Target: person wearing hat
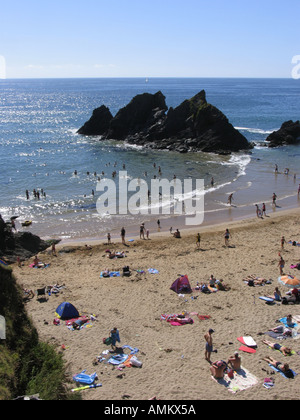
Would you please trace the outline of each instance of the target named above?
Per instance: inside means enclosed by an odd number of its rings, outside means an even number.
[[[213,363],[210,369],[212,376],[216,379],[223,379],[224,377],[224,371],[226,370],[227,366],[225,362],[223,361],[218,361],[214,363]]]
[[[237,371],[238,370],[241,368],[241,357],[240,357],[238,352],[237,351],[233,354],[235,355],[228,358],[227,364],[232,367],[232,369]]]
[[[205,358],[210,364],[211,362],[210,358],[212,351],[213,353],[213,346],[212,333],[214,333],[214,331],[213,329],[209,329],[209,331],[204,335],[205,341],[206,339],[205,354]]]

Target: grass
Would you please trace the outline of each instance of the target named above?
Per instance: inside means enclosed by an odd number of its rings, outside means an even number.
[[[78,399],[80,396],[72,394],[69,390],[65,364],[61,354],[58,354],[53,347],[46,343],[40,342],[37,331],[28,316],[23,301],[23,292],[18,285],[10,267],[5,267],[0,264],[0,315],[5,316],[6,326],[6,340],[0,340],[0,400],[11,400],[21,396],[39,394],[39,397],[44,400],[61,400]]]

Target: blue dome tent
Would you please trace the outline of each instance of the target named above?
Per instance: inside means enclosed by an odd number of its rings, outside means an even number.
[[[63,302],[61,305],[60,304],[56,310],[55,316],[56,314],[57,318],[59,318],[63,320],[74,319],[72,318],[77,318],[79,317],[79,313],[78,311],[71,303],[67,302]]]

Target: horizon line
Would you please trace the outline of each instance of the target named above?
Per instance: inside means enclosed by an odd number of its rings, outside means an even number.
[[[282,77],[278,76],[274,77],[258,76],[251,76],[253,77],[247,76],[152,76],[154,77],[148,76],[88,76],[72,76],[68,77],[64,76],[58,76],[56,77],[12,77],[0,78],[0,82],[2,81],[19,80],[55,80],[86,79],[144,79],[148,81],[151,79],[270,79],[277,80],[275,79],[288,80],[298,80],[291,77]]]

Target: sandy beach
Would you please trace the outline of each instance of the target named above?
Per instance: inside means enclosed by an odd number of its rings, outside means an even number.
[[[137,237],[123,246],[120,239],[113,239],[114,244],[108,245],[103,242],[62,243],[56,247],[57,256],[51,256],[51,249],[39,255],[39,259],[50,267],[38,269],[29,267],[30,261],[25,261],[22,267],[14,266],[14,273],[22,286],[34,290],[45,286],[57,284],[66,286],[58,294],[47,297],[47,301],[40,302],[36,296],[26,304],[41,339],[55,345],[64,355],[71,377],[86,369],[88,375],[96,372],[102,387],[81,392],[84,400],[147,400],[155,396],[161,400],[191,401],[196,400],[291,400],[300,398],[299,375],[292,379],[285,378],[278,372],[274,372],[263,358],[269,356],[279,361],[288,363],[293,371],[300,374],[300,340],[288,338],[279,342],[284,345],[289,346],[296,352],[290,356],[285,356],[263,344],[263,340],[278,342],[263,333],[281,324],[276,321],[290,314],[294,316],[300,315],[300,305],[267,304],[258,297],[272,294],[278,285],[283,297],[289,289],[278,284],[279,269],[278,264],[280,251],[285,261],[285,273],[290,273],[297,276],[298,270],[289,267],[293,264],[300,262],[300,247],[289,245],[288,240],[300,241],[299,226],[300,208],[271,214],[263,219],[253,218],[200,228],[201,238],[200,250],[196,245],[196,230],[183,230],[181,239],[176,239],[168,233],[151,234],[151,240],[141,240]],[[213,345],[217,352],[211,355],[211,361],[228,360],[242,345],[236,338],[250,335],[257,343],[256,354],[239,351],[242,361],[242,367],[254,377],[254,383],[248,388],[233,389],[212,379],[208,361],[204,358],[205,346],[204,335],[210,328],[214,329]],[[127,345],[138,349],[137,357],[143,367],[126,367],[122,370],[104,361],[94,364],[95,359],[110,348],[102,342],[113,327],[117,327],[120,333],[121,343],[117,343],[119,347]],[[56,308],[64,301],[71,302],[82,315],[96,315],[97,319],[78,331],[71,331],[62,320],[59,326],[53,324]],[[180,275],[187,275],[193,290],[200,282],[207,282],[212,274],[229,286],[231,290],[205,294],[196,290],[181,297],[169,288]],[[162,314],[178,314],[187,311],[194,322],[186,325],[175,326],[160,318]],[[102,270],[121,271],[124,266],[129,266],[132,271],[131,277],[99,278]],[[270,280],[267,285],[250,287],[242,280],[250,275]],[[105,252],[108,248],[112,251],[125,251],[126,258],[109,260]],[[263,386],[264,378],[273,378],[275,385],[269,389]],[[224,234],[226,227],[231,232],[229,246],[224,245]],[[281,238],[284,234],[286,242],[281,250]],[[148,268],[159,270],[156,274],[149,274]],[[199,319],[196,314],[209,316],[209,319]],[[144,275],[133,270],[145,270]]]

